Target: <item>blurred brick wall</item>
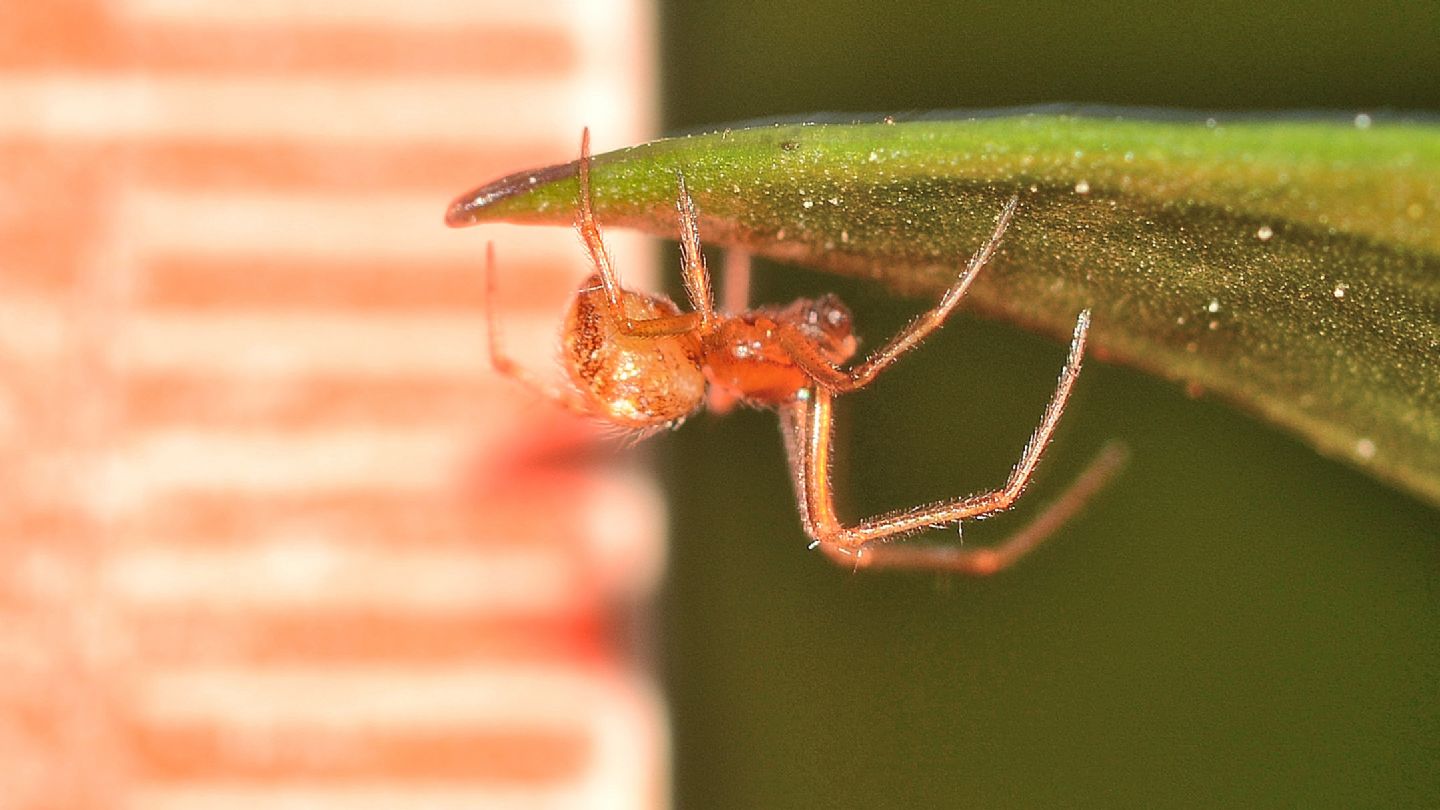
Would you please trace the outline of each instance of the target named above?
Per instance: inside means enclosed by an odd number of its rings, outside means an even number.
[[[548,370],[560,305],[587,269],[573,233],[517,230],[446,231],[439,219],[454,194],[505,172],[575,157],[581,124],[592,126],[599,151],[648,137],[653,120],[653,8],[644,0],[503,3],[413,0],[312,3],[175,0],[0,2],[0,412],[0,808],[303,808],[656,807],[666,802],[664,717],[624,618],[642,612],[663,561],[663,506],[645,474],[604,461],[578,466],[556,461],[588,432],[494,377],[485,359],[480,300],[484,240],[497,241],[508,342],[526,362]],[[648,273],[644,245],[615,238],[627,279]]]

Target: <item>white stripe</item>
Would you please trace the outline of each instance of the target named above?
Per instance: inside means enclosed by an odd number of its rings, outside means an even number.
[[[648,679],[642,683],[637,680],[631,689],[617,689],[609,701],[603,704],[594,727],[595,737],[594,756],[584,777],[582,799],[570,806],[592,810],[631,810],[638,807],[665,807],[669,777],[667,766],[671,759],[665,704]]]
[[[616,592],[643,599],[653,594],[665,568],[667,549],[665,539],[668,520],[666,499],[652,474],[618,468],[609,471],[590,488],[584,500],[577,503],[584,524],[580,535],[589,545],[591,570],[601,582],[613,583]]]
[[[249,140],[267,138],[326,143],[414,141],[417,150],[426,143],[518,145],[577,131],[583,122],[604,135],[596,143],[620,144],[642,138],[645,133],[633,122],[646,119],[641,102],[585,105],[585,120],[575,114],[584,88],[567,80],[477,79],[472,76],[382,79],[310,74],[280,78],[112,75],[102,74],[12,73],[0,76],[0,136],[42,136],[56,138],[190,138]]]
[[[605,701],[615,699],[623,681],[559,666],[504,666],[492,663],[465,666],[329,665],[272,667],[194,667],[152,670],[137,689],[136,710],[145,722],[167,725],[215,724],[243,728],[347,729],[388,732],[449,731],[461,729],[584,731]]]
[[[442,377],[461,380],[483,379],[492,374],[486,352],[485,325],[481,313],[406,315],[279,313],[263,310],[203,312],[169,312],[143,315],[124,325],[117,351],[122,369],[132,373],[187,373],[201,377],[224,376],[256,377],[270,380],[328,374],[372,378],[407,377]],[[558,314],[506,314],[504,322],[505,341],[513,353],[529,359],[553,356],[559,330]],[[542,351],[529,350],[538,344]]]
[[[300,494],[372,489],[433,491],[453,480],[474,436],[462,430],[393,430],[357,429],[308,434],[230,431],[218,433],[177,429],[137,434],[117,447],[92,490],[103,501],[96,506],[111,510],[142,506],[147,499],[161,495],[212,491],[234,494],[238,492]]]
[[[653,0],[636,0],[614,4],[579,2],[581,13],[574,22],[584,51],[578,78],[581,84],[573,111],[579,121],[590,126],[596,138],[593,145],[597,154],[654,136],[659,127],[657,99],[659,95],[657,14]],[[631,129],[615,132],[619,139],[612,141],[607,129],[594,122],[614,120],[607,107],[617,101],[616,87],[625,88],[617,97],[628,105],[617,123],[631,125]]]
[[[155,546],[115,551],[102,564],[102,581],[109,592],[133,606],[168,608],[208,607],[277,610],[329,609],[433,614],[560,611],[572,606],[582,593],[576,578],[582,575],[578,553],[554,547],[486,547],[464,553],[387,548],[351,542],[345,537],[301,537],[282,540],[263,540],[236,548],[206,549]]]
[[[346,0],[342,2],[295,2],[291,0],[248,0],[240,3],[211,0],[112,0],[108,7],[128,17],[176,22],[222,23],[228,25],[341,25],[348,26],[365,25],[447,27],[482,24],[491,26],[512,25],[567,27],[574,22],[580,6],[593,5],[611,9],[631,3],[596,0],[528,0],[524,3],[478,2],[471,0]]]
[[[119,229],[140,251],[205,255],[278,255],[328,260],[445,260],[473,266],[479,279],[486,241],[496,241],[498,271],[518,257],[575,268],[577,279],[589,271],[588,257],[575,231],[567,226],[573,216],[567,211],[559,217],[566,227],[543,228],[497,225],[452,229],[441,222],[449,199],[429,196],[396,196],[349,197],[333,194],[212,194],[146,190],[123,195],[116,203],[120,210]],[[633,233],[606,229],[605,240],[627,284],[652,263],[652,241]],[[490,178],[457,178],[455,193],[459,193]]]
[[[174,193],[148,190],[129,193],[120,200],[120,228],[140,251],[202,256],[279,256],[343,261],[347,259],[396,262],[408,259],[440,260],[473,265],[478,273],[483,264],[485,228],[467,232],[445,227],[442,219],[448,200],[430,196],[394,196],[348,197],[339,195]],[[510,238],[524,240],[529,251],[546,245],[547,253],[559,257],[563,236],[544,232],[532,237],[510,233]],[[580,258],[577,251],[571,251],[572,260]]]
[[[54,362],[68,349],[79,348],[69,343],[75,338],[72,312],[68,312],[52,298],[40,298],[32,296],[19,296],[12,293],[0,298],[0,352],[13,359],[22,358],[29,360]]]

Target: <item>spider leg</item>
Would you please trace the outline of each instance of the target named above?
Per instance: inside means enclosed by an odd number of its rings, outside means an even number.
[[[687,255],[685,281],[697,312],[678,315],[636,320],[626,316],[623,301],[623,290],[594,216],[590,180],[591,159],[588,127],[582,131],[581,153],[577,168],[579,191],[577,229],[589,253],[600,279],[611,315],[621,332],[629,336],[651,337],[680,334],[691,331],[713,318],[713,307],[709,295],[709,279],[699,252],[698,231],[694,206],[681,177],[679,206],[682,222],[682,254],[687,253],[686,240],[693,242],[693,248],[687,249],[694,254],[698,270],[694,275]],[[703,305],[696,300],[702,292]]]
[[[722,292],[722,309],[727,314],[734,315],[742,312],[749,308],[750,280],[752,257],[750,253],[736,248],[729,248],[726,253]]]
[[[577,223],[577,229],[592,259],[592,263],[600,277],[609,307],[619,323],[625,321],[621,299],[622,288],[594,217],[591,195],[590,170],[591,159],[589,131],[587,127],[582,130],[581,151],[577,169],[579,190],[578,195],[579,217]]]
[[[965,269],[945,292],[936,306],[913,320],[885,344],[848,370],[841,368],[822,356],[812,343],[793,330],[782,331],[780,338],[782,344],[804,370],[822,386],[835,393],[845,393],[868,385],[882,371],[940,327],[958,305],[979,273],[994,255],[1018,206],[1018,196],[1012,196],[1001,211],[995,229],[984,245],[970,258]]]
[[[1127,461],[1130,452],[1123,442],[1113,441],[1107,443],[1060,495],[1049,503],[1041,513],[999,543],[981,548],[965,548],[955,545],[876,544],[850,552],[822,544],[819,548],[836,564],[853,569],[884,569],[942,571],[979,576],[989,575],[1007,569],[1039,546],[1085,507],[1091,499],[1116,477]]]
[[[493,243],[487,243],[486,253],[484,306],[486,317],[489,355],[492,366],[497,372],[518,382],[531,390],[540,397],[556,403],[577,414],[590,415],[594,412],[579,394],[574,390],[544,383],[518,364],[504,352],[500,336],[500,329],[495,305],[496,293],[495,255]]]
[[[619,331],[626,336],[635,337],[656,337],[683,334],[697,330],[702,323],[701,314],[694,312],[666,315],[646,319],[626,319],[617,322]]]
[[[684,285],[693,309],[700,317],[699,328],[708,330],[715,319],[714,304],[710,277],[701,248],[698,226],[698,215],[695,204],[688,190],[683,174],[677,173],[678,185],[677,209],[680,216],[681,235],[680,244]]]
[[[983,517],[1008,509],[1022,495],[1055,431],[1079,373],[1090,322],[1089,310],[1079,316],[1067,360],[1041,421],[1005,484],[998,489],[967,497],[891,512],[846,527],[836,515],[830,475],[832,432],[832,393],[821,387],[810,389],[808,397],[786,407],[781,421],[805,531],[834,558],[837,554],[850,563],[883,550],[864,548],[871,543],[912,533],[942,524]],[[1040,536],[1029,539],[1024,535],[1009,553],[1017,557],[1039,542],[1050,527],[1076,510],[1118,464],[1118,459],[1107,461],[1108,454],[1103,454],[1097,472],[1087,472],[1077,486],[1077,501],[1067,504],[1063,497],[1059,517],[1039,520]],[[979,557],[950,565],[977,573],[998,561],[993,552],[989,562],[976,562]],[[1088,488],[1084,482],[1094,478]]]

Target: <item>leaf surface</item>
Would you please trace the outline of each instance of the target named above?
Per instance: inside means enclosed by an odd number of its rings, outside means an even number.
[[[1030,114],[946,121],[762,126],[659,141],[595,157],[593,177],[596,214],[603,226],[625,226],[673,239],[677,174],[682,172],[700,210],[704,240],[787,262],[875,279],[902,293],[929,294],[944,288],[986,237],[1006,199],[1018,193],[1021,205],[996,258],[973,289],[968,307],[1064,339],[1082,307],[1094,310],[1093,345],[1099,355],[1217,395],[1299,435],[1314,446],[1440,506],[1440,126],[1427,122],[1263,120],[1224,123]],[[575,163],[505,177],[456,199],[446,221],[457,226],[499,221],[570,226],[575,218]]]

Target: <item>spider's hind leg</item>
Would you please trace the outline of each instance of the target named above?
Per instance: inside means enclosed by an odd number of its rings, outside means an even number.
[[[1092,498],[1114,479],[1128,459],[1129,450],[1122,442],[1112,441],[1105,446],[1070,485],[1038,515],[998,544],[973,549],[951,544],[933,545],[878,543],[851,550],[821,543],[819,547],[833,563],[851,569],[884,569],[943,571],[984,577],[1007,569],[1043,543],[1084,508]]]
[[[1062,497],[1016,536],[994,548],[979,549],[891,546],[884,542],[934,527],[984,517],[1009,509],[1024,491],[1054,433],[1078,375],[1088,332],[1089,311],[1078,318],[1069,355],[1041,421],[1003,487],[984,493],[884,514],[848,526],[842,523],[836,512],[830,475],[832,432],[832,393],[818,386],[783,410],[782,424],[791,471],[806,533],[834,560],[849,567],[894,567],[938,569],[985,575],[1002,569],[1026,554],[1079,509],[1121,468],[1126,454],[1118,444],[1107,447]]]
[[[592,410],[578,392],[570,389],[544,383],[517,363],[505,352],[501,340],[495,301],[496,296],[495,252],[493,243],[487,243],[486,251],[484,308],[486,318],[489,358],[495,371],[523,385],[541,398],[554,402],[577,414],[592,415]]]

